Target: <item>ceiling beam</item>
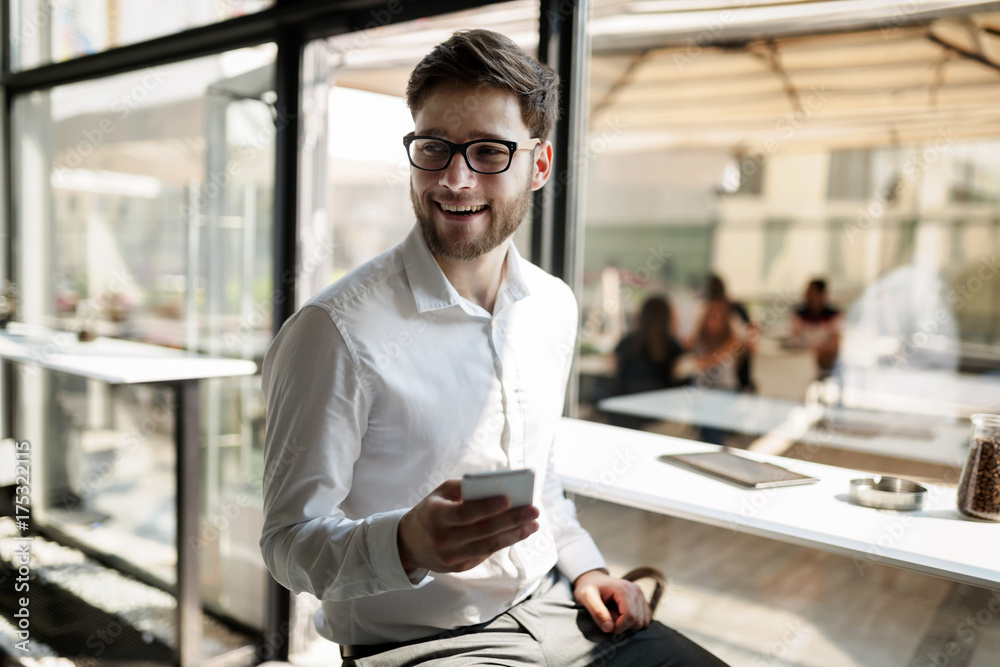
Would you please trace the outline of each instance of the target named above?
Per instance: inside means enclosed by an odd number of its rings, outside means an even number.
[[[752,55],[764,61],[768,66],[778,77],[794,111],[802,111],[802,103],[798,91],[781,62],[781,57],[777,45],[772,38],[763,43],[764,48],[763,52],[752,44],[747,45],[746,50]]]
[[[591,113],[596,116],[612,105],[617,97],[621,92],[632,84],[640,67],[650,59],[653,50],[646,49],[638,53],[631,57],[625,69],[611,84],[601,99],[592,106]]]
[[[951,51],[964,58],[981,64],[989,68],[1000,71],[1000,64],[996,63],[980,54],[969,51],[969,50],[953,44],[938,36],[929,32],[926,38],[930,41],[946,49]]]

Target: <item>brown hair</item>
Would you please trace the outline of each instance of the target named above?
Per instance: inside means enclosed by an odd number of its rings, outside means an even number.
[[[667,361],[669,351],[667,342],[670,335],[672,316],[670,305],[667,299],[661,296],[652,296],[645,301],[639,314],[638,327],[634,351],[639,354],[644,349],[655,363],[662,363]]]
[[[703,353],[714,353],[733,338],[734,332],[729,319],[731,305],[727,300],[715,298],[708,301],[697,329],[696,343],[701,346]],[[721,331],[714,333],[708,330],[708,320],[713,311],[718,311],[723,322]]]
[[[529,56],[509,38],[499,33],[481,29],[457,31],[449,39],[435,47],[412,71],[406,90],[407,103],[412,113],[419,111],[433,86],[441,81],[454,80],[473,87],[489,87],[513,92],[518,98],[524,122],[534,136],[545,142],[551,133],[558,116],[558,76],[552,68]]]

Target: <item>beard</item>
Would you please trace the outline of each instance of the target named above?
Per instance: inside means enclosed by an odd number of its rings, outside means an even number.
[[[486,201],[491,219],[490,226],[483,232],[475,236],[463,236],[453,240],[445,239],[435,225],[428,210],[426,210],[413,189],[411,181],[410,193],[411,201],[425,241],[433,255],[452,260],[470,260],[475,259],[493,250],[515,233],[525,218],[532,202],[531,173],[525,189],[513,198],[502,202]],[[428,202],[431,207],[436,205],[432,202]]]

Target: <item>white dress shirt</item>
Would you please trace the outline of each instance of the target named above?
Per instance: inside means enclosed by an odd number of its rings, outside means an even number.
[[[511,243],[493,314],[459,295],[442,272],[415,226],[404,241],[323,290],[286,322],[268,350],[261,374],[267,412],[262,555],[275,580],[295,592],[308,592],[322,600],[322,615],[316,618],[320,634],[342,645],[411,640],[491,619],[529,595],[554,565],[569,579],[606,564],[588,533],[583,529],[552,468],[551,447],[562,410],[577,328],[577,305],[568,286],[521,258]],[[477,567],[461,573],[405,573],[398,554],[397,527],[403,514],[445,480],[460,478],[465,472],[533,467],[540,529],[528,538],[496,553]]]

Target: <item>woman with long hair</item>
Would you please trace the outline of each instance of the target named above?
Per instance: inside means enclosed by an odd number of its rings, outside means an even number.
[[[645,301],[640,311],[636,328],[622,339],[615,351],[617,362],[617,393],[624,394],[672,387],[680,384],[675,374],[676,362],[683,352],[682,346],[673,334],[673,316],[669,301],[663,296],[652,296]]]
[[[746,349],[730,321],[730,304],[726,299],[713,298],[707,304],[695,332],[691,347],[698,373],[695,383],[698,387],[738,390],[740,386],[738,371],[742,356],[746,354]]]

